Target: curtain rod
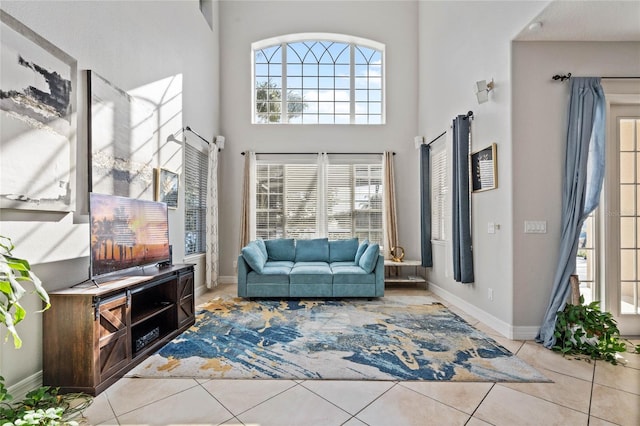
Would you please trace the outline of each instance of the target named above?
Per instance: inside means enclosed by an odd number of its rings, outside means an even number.
[[[571,78],[572,74],[573,73],[566,73],[568,74],[564,75],[557,74],[552,77],[552,80],[558,81],[558,80],[562,82]],[[602,76],[599,78],[606,79],[640,79],[640,77],[638,76]]]
[[[198,137],[203,141],[209,145],[210,144],[208,140],[207,140],[202,136],[193,130],[188,126],[187,126],[183,129],[191,132]]]
[[[187,126],[185,127],[184,127],[183,131],[189,131],[195,135],[208,145],[210,145],[210,142],[198,133],[196,132],[188,126]],[[219,147],[217,152],[221,152],[222,150],[223,149]],[[214,145],[215,143],[218,147],[220,145],[218,144],[214,141]]]
[[[440,139],[441,137],[445,135],[447,131],[446,130],[444,131],[428,143],[422,143],[428,146]],[[473,119],[473,111],[468,111],[465,118],[463,119],[469,118]]]
[[[273,152],[269,153],[263,152],[256,152],[255,155],[306,155],[317,154],[317,152]],[[333,155],[362,155],[383,154],[379,152],[342,152],[338,153],[327,152],[324,154]],[[243,151],[241,154],[243,156],[247,153]],[[396,155],[396,152],[392,152],[393,155]]]

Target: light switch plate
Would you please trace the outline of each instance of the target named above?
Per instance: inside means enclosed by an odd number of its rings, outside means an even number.
[[[487,233],[490,234],[495,234],[496,230],[496,227],[494,222],[488,222]]]
[[[525,225],[524,230],[525,233],[546,233],[547,231],[547,221],[542,220],[544,221],[525,221]]]

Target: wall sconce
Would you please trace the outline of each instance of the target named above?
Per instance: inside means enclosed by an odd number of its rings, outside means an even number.
[[[219,136],[215,136],[214,141],[217,146],[220,149],[218,150],[222,150],[224,149],[225,141],[225,137],[223,136],[217,135]]]
[[[484,103],[488,101],[488,93],[494,89],[494,83],[493,78],[488,84],[486,80],[476,81],[476,95],[478,103],[480,104]]]
[[[424,137],[422,136],[415,136],[414,139],[414,146],[416,150],[420,148],[420,147],[424,142]]]

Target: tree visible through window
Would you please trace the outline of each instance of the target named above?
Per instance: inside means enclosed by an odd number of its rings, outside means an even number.
[[[327,35],[325,40],[304,35],[288,36],[286,42],[267,40],[253,44],[254,123],[331,124],[384,124],[384,62],[384,46],[376,42],[336,35]]]

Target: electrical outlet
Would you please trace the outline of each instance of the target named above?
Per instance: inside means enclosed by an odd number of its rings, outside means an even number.
[[[488,288],[488,299],[492,301],[493,301],[493,290],[492,288]]]

